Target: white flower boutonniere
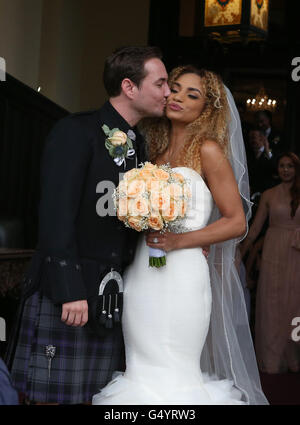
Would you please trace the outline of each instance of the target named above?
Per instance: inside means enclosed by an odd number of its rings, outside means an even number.
[[[124,169],[126,166],[126,158],[131,159],[135,153],[135,151],[133,148],[132,140],[135,140],[135,135],[133,131],[129,130],[127,134],[117,128],[110,130],[108,126],[104,124],[102,127],[102,129],[107,137],[105,141],[105,146],[108,151],[110,155],[114,160],[114,162],[120,167],[124,162]]]

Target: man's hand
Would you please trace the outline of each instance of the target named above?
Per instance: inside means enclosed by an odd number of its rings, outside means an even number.
[[[262,136],[263,138],[263,142],[265,150],[265,154],[266,153],[269,158],[270,156],[270,152],[271,154],[268,138],[266,136]]]
[[[85,325],[87,323],[88,319],[88,305],[87,300],[81,300],[72,302],[62,304],[62,314],[61,319],[65,324],[70,326],[81,327]]]

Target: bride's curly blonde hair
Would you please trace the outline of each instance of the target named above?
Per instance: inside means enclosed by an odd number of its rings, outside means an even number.
[[[212,140],[218,143],[225,155],[227,155],[229,114],[229,108],[225,88],[221,78],[213,72],[202,69],[198,69],[190,65],[175,68],[170,74],[168,82],[170,87],[180,76],[190,73],[198,75],[201,79],[204,87],[206,100],[204,108],[200,116],[194,121],[187,125],[187,130],[185,140],[183,140],[182,149],[180,153],[180,158],[175,165],[178,166],[186,166],[194,169],[200,173],[201,171],[201,162],[200,149],[203,142],[207,140]],[[168,118],[164,116],[160,118],[145,118],[139,125],[139,129],[146,139],[146,143],[149,160],[153,162],[161,154],[167,149],[169,143],[169,139],[171,124]]]

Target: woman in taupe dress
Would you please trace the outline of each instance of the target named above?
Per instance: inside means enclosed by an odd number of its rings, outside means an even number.
[[[293,153],[283,153],[278,159],[278,172],[281,183],[263,193],[260,202],[256,215],[247,237],[242,246],[242,256],[249,250],[260,232],[265,221],[269,217],[269,226],[264,240],[260,270],[256,294],[255,345],[258,364],[261,372],[272,373],[281,373],[289,370],[295,372],[300,371],[300,340],[300,328],[298,332],[295,326],[300,325],[300,210],[299,206],[300,198],[300,159]]]

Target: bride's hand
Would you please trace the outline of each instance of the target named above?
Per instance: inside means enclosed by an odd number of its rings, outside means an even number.
[[[181,234],[177,234],[172,232],[160,233],[159,231],[153,232],[146,232],[146,242],[149,247],[156,248],[163,250],[166,252],[182,248],[180,247],[180,238],[185,237]],[[206,259],[208,258],[210,249],[210,245],[202,247],[203,253]]]
[[[149,247],[160,249],[165,251],[166,252],[174,250],[179,248],[179,243],[178,245],[180,235],[172,232],[161,233],[158,231],[154,231],[156,232],[148,232],[146,235],[146,242]]]

